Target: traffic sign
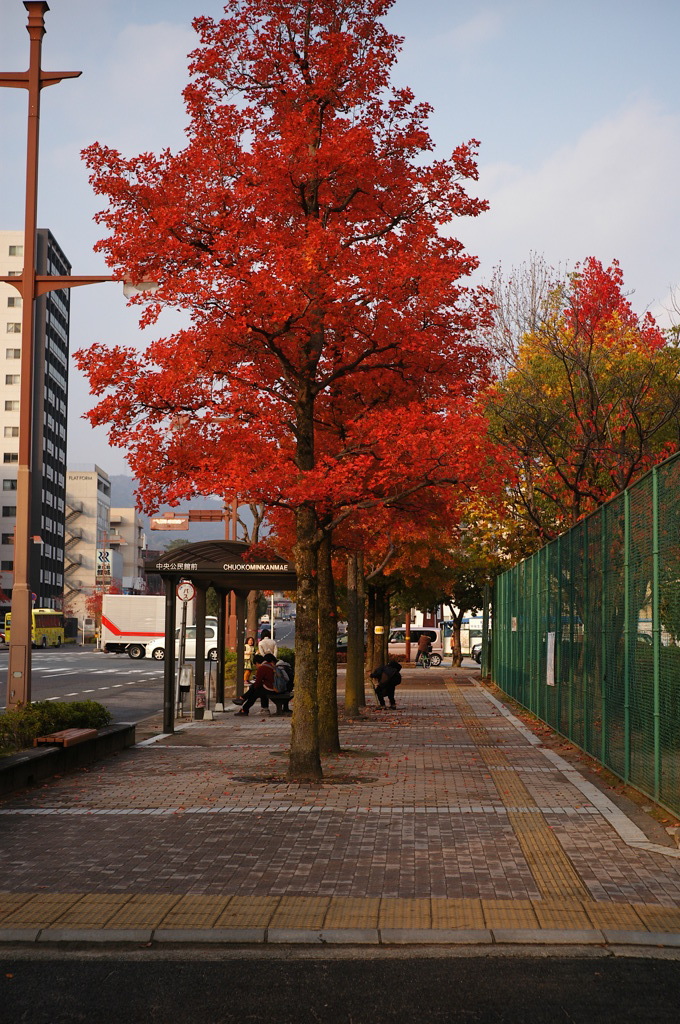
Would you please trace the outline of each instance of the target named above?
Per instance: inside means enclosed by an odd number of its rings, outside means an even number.
[[[170,530],[187,531],[189,527],[189,520],[188,516],[167,516],[163,517],[154,517],[150,519],[150,528],[153,530]]]
[[[186,602],[192,600],[195,596],[195,588],[193,584],[189,582],[182,582],[177,585],[176,592],[177,596],[181,601]]]

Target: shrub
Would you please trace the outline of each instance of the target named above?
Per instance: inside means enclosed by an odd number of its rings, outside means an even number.
[[[31,746],[36,737],[67,728],[101,728],[112,721],[111,711],[95,701],[88,700],[76,702],[40,701],[6,711],[0,718],[0,751],[6,754]]]

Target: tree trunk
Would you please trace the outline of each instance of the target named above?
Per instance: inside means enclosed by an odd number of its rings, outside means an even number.
[[[363,650],[363,625],[359,623],[359,615],[357,585],[357,568],[358,562],[356,553],[352,552],[348,555],[347,568],[347,620],[348,637],[346,679],[345,688],[345,711],[347,715],[354,716],[359,715],[359,675],[364,673],[359,671],[359,660],[360,654]]]
[[[246,632],[246,636],[252,636],[257,643],[258,635],[257,608],[260,595],[260,591],[249,591],[247,598]]]
[[[386,590],[383,594],[383,623],[382,646],[382,664],[386,664],[389,660],[389,637],[391,625],[390,594]]]
[[[373,661],[371,668],[373,670],[380,666],[385,664],[383,645],[384,633],[384,591],[376,586],[374,594],[374,631],[377,629],[380,632],[374,632]]]
[[[451,639],[452,653],[452,667],[461,667],[463,658],[461,647],[461,626],[464,613],[460,610],[457,614],[452,610],[453,617],[452,620],[452,635]]]
[[[366,612],[366,599],[364,573],[364,559],[363,552],[359,551],[357,555],[357,570],[356,575],[357,597],[357,637],[356,660],[356,680],[358,703],[359,707],[366,707],[365,671],[365,657],[364,640],[365,632],[364,628]]]
[[[318,672],[318,602],[317,579],[317,524],[313,509],[303,504],[295,512],[297,541],[294,548],[297,577],[296,624],[296,676],[294,710],[292,722],[288,775],[291,780],[318,781],[322,776],[319,751],[317,678]]]
[[[297,578],[296,619],[296,681],[288,775],[291,780],[321,781],[322,775],[319,747],[317,678],[318,674],[318,547],[320,540],[319,526],[313,505],[304,503],[295,510],[296,541],[294,551]],[[296,430],[297,444],[295,462],[301,474],[314,468],[314,441],[313,398],[311,393],[301,393],[296,408]]]
[[[338,753],[340,749],[338,726],[337,683],[337,610],[331,560],[332,550],[332,537],[330,533],[324,532],[318,555],[319,629],[318,702],[319,749],[322,754]]]
[[[369,584],[367,598],[367,625],[366,646],[365,669],[365,675],[370,681],[370,674],[376,666],[375,657],[375,629],[376,621],[375,608],[376,592],[375,587]]]

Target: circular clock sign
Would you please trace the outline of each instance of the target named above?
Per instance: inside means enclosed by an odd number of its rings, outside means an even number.
[[[186,602],[192,600],[195,596],[195,588],[193,584],[189,582],[182,582],[178,584],[176,591],[177,596],[181,601]]]

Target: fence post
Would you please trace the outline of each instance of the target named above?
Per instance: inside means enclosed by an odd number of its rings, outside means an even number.
[[[483,589],[482,635],[481,668],[481,678],[488,679],[491,674],[490,669],[489,647],[490,643],[489,630],[489,617],[491,597],[491,584],[485,583]]]
[[[606,506],[603,505],[600,512],[601,524],[601,661],[600,684],[601,706],[601,760],[603,764],[607,764],[607,751],[608,747],[607,738],[608,723],[607,718],[607,637],[608,612],[607,597],[607,574],[606,570],[608,561],[607,528],[607,521]]]
[[[653,568],[652,591],[652,628],[653,650],[653,693],[654,737],[654,796],[658,800],[661,789],[660,711],[660,671],[661,649],[660,594],[660,561],[659,538],[659,492],[658,469],[655,465],[652,472],[652,504],[653,540],[652,549]]]
[[[517,674],[524,665],[523,650],[524,626],[521,615],[522,608],[521,607],[522,586],[520,582],[520,578],[526,579],[525,573],[520,571],[524,567],[518,567],[515,571],[515,584],[513,598],[513,603],[516,621],[516,631],[514,635],[513,655],[516,677],[517,679]],[[525,674],[522,680],[522,703],[526,704],[526,697],[524,693],[524,685],[527,678],[526,669],[524,669]]]
[[[572,527],[568,534],[569,542],[569,666],[568,681],[569,685],[568,702],[568,738],[573,740],[574,720],[574,615],[574,537],[575,531]]]
[[[559,728],[561,719],[562,671],[562,650],[563,628],[562,616],[563,600],[562,559],[562,535],[556,539],[557,549],[557,564],[556,568],[557,578],[557,603],[556,626],[556,671],[555,686],[556,690],[553,713],[553,727]]]
[[[627,488],[624,492],[624,781],[628,783],[630,776],[630,762],[631,758],[630,741],[630,492]]]
[[[533,639],[532,650],[534,666],[532,677],[531,710],[538,716],[539,712],[540,674],[540,611],[541,606],[540,597],[540,550],[532,556],[532,592],[533,602],[531,622],[534,635]]]
[[[505,668],[507,647],[506,642],[507,600],[506,595],[506,571],[499,579],[498,584],[496,605],[494,610],[496,621],[491,626],[496,630],[496,622],[499,627],[496,636],[498,645],[496,649],[495,662],[497,673],[495,681],[502,689],[506,690],[506,672]]]
[[[541,691],[543,694],[543,713],[544,721],[548,722],[548,675],[549,671],[548,662],[548,634],[552,632],[550,628],[552,624],[551,618],[552,600],[552,588],[550,585],[550,562],[552,555],[552,544],[549,544],[546,549],[546,559],[544,580],[545,594],[545,610],[546,608],[545,620],[546,670]],[[555,682],[555,648],[553,644],[552,654],[553,656],[552,673],[552,681]]]
[[[589,720],[589,710],[588,703],[589,693],[588,678],[589,668],[587,642],[588,644],[589,625],[589,552],[588,519],[583,521],[583,585],[581,655],[582,677],[582,748],[590,753]]]

